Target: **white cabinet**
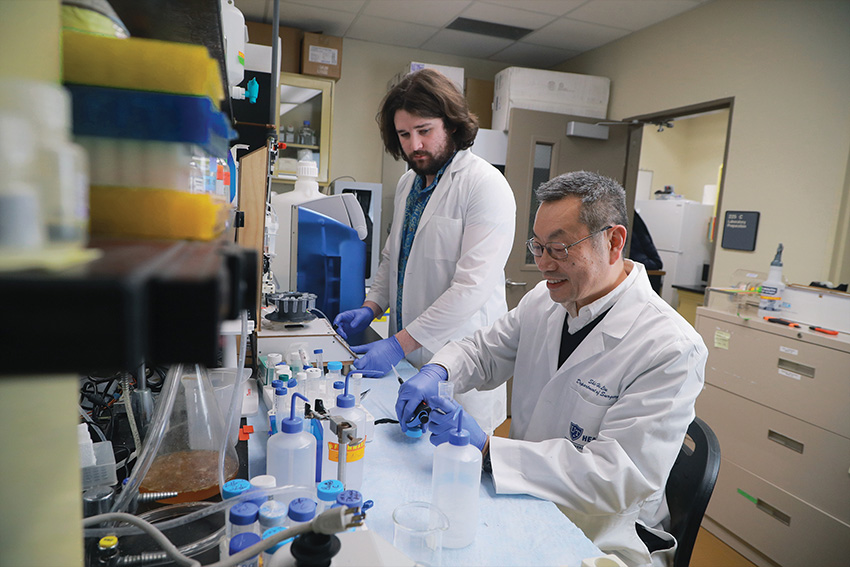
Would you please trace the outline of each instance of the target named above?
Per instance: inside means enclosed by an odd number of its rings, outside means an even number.
[[[791,328],[758,320],[746,320],[702,307],[697,310],[696,328],[709,348],[705,390],[696,402],[697,415],[709,423],[721,443],[722,463],[719,476],[707,513],[709,530],[718,525],[718,536],[759,564],[789,567],[845,565],[850,555],[850,341],[845,334],[832,338],[806,329]]]

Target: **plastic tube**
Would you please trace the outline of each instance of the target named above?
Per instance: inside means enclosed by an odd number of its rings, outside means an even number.
[[[247,344],[247,310],[242,310],[240,314],[241,324],[240,349],[237,365],[236,378],[227,417],[225,419],[225,433],[222,437],[222,445],[219,451],[218,473],[219,485],[221,491],[227,480],[225,477],[225,461],[227,446],[230,439],[230,433],[234,428],[238,427],[238,421],[241,417],[243,382],[242,376],[245,363]]]

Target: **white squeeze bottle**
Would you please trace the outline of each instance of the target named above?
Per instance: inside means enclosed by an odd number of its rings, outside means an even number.
[[[347,450],[345,454],[345,473],[344,478],[340,478],[338,473],[339,451],[338,436],[330,430],[329,424],[324,431],[325,449],[323,453],[323,473],[322,480],[337,479],[343,482],[345,490],[359,490],[362,484],[365,458],[365,443],[366,415],[362,409],[356,407],[354,396],[348,393],[349,380],[346,376],[344,393],[336,397],[336,406],[331,413],[332,417],[352,423],[356,428],[356,436],[361,439],[359,443],[347,445]]]
[[[280,432],[273,435],[269,438],[267,446],[267,474],[273,476],[276,480],[278,487],[291,485],[315,488],[316,446],[316,437],[303,429],[304,420],[295,415],[296,397],[306,400],[301,394],[295,393],[292,398],[290,417],[279,420]]]
[[[272,206],[278,218],[279,226],[275,242],[275,256],[271,260],[271,269],[278,281],[281,291],[295,291],[295,287],[289,285],[290,272],[292,236],[292,207],[302,203],[326,197],[321,193],[317,182],[318,168],[315,162],[311,160],[299,160],[297,167],[297,178],[292,191],[281,193],[275,193],[272,197]]]
[[[451,432],[449,442],[439,445],[435,450],[434,455],[432,479],[432,503],[445,514],[449,521],[449,528],[443,535],[443,547],[452,548],[460,548],[468,546],[474,541],[479,521],[479,495],[482,460],[481,451],[469,443],[469,433],[462,429],[463,413],[461,409],[457,431]]]
[[[784,247],[780,242],[777,249],[776,255],[771,263],[767,280],[762,283],[760,289],[759,315],[762,317],[767,316],[777,316],[781,308],[782,296],[786,287],[782,279],[782,263],[781,258]]]

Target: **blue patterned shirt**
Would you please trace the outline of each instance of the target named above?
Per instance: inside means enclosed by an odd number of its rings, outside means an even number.
[[[456,154],[453,154],[437,173],[432,183],[425,188],[425,177],[417,174],[407,198],[398,264],[397,294],[396,299],[395,313],[398,331],[402,330],[402,307],[404,276],[407,263],[420,219],[425,208],[441,178]]]

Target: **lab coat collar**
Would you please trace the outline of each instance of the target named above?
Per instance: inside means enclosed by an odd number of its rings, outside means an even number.
[[[437,186],[433,189],[433,193],[420,218],[418,227],[422,227],[430,218],[437,207],[436,205],[446,199],[449,192],[454,184],[454,178],[457,173],[467,167],[472,162],[470,149],[462,150],[456,152],[451,162],[443,173],[438,182]]]
[[[570,334],[574,334],[601,314],[613,306],[634,284],[637,279],[638,272],[635,268],[636,264],[630,260],[624,260],[627,277],[616,287],[606,295],[587,305],[579,309],[576,314],[575,302],[570,302],[563,305],[567,311],[569,318],[568,326]]]

